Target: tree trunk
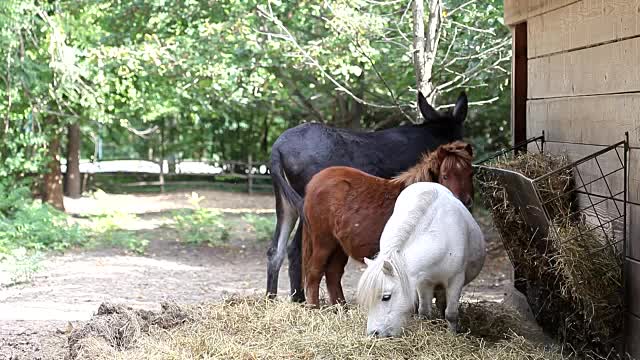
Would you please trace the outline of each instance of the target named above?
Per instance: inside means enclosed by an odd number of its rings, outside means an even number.
[[[68,197],[76,199],[81,197],[82,187],[82,181],[79,165],[80,156],[81,136],[80,127],[78,121],[68,126],[67,160],[67,168],[65,176],[65,193]]]
[[[64,211],[62,174],[60,164],[60,158],[59,154],[60,150],[60,138],[54,135],[49,145],[48,154],[50,161],[48,165],[47,164],[48,171],[43,178],[43,183],[42,200],[57,209]]]
[[[175,116],[173,116],[171,121],[168,133],[168,141],[170,148],[170,153],[167,159],[168,161],[168,173],[172,174],[176,174],[176,168],[177,158],[175,152],[175,140],[177,128],[177,120]]]
[[[268,153],[269,152],[268,143],[269,130],[270,124],[270,120],[268,114],[264,119],[263,128],[263,132],[261,142],[261,149],[264,154]]]
[[[349,99],[347,97],[344,93],[340,91],[336,91],[337,103],[337,107],[338,107],[336,111],[337,115],[337,121],[335,126],[340,127],[348,127],[350,122],[348,118],[349,112],[348,107],[348,103]]]
[[[413,57],[416,76],[417,90],[422,92],[429,102],[432,104],[436,96],[436,92],[431,81],[433,68],[436,56],[441,31],[440,30],[442,22],[442,0],[433,0],[429,1],[429,16],[427,26],[427,31],[425,34],[425,25],[424,0],[415,0],[413,3],[413,23],[414,27],[413,31],[414,41],[413,40],[414,52]],[[418,112],[419,120],[422,115]]]
[[[361,128],[361,122],[364,112],[364,105],[358,101],[351,99],[352,105],[350,111],[350,115],[349,128],[357,130]],[[358,86],[359,84],[357,95],[360,99],[364,99],[364,89],[365,85],[364,78],[365,74],[364,69],[358,78]],[[360,64],[361,68],[364,68],[364,64]]]

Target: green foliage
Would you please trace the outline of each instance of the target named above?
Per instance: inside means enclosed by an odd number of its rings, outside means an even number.
[[[5,257],[11,260],[10,253],[22,249],[30,253],[52,250],[61,251],[76,246],[96,245],[105,246],[117,246],[136,253],[143,253],[148,244],[148,240],[139,238],[133,232],[122,229],[128,224],[136,220],[136,216],[118,212],[93,217],[91,227],[82,227],[77,224],[70,224],[67,215],[39,201],[32,201],[29,197],[29,190],[21,187],[11,189],[0,183],[0,235],[0,261]]]
[[[123,229],[129,224],[137,220],[136,215],[120,212],[115,212],[92,217],[93,242],[95,246],[106,246],[123,248],[134,253],[140,254],[144,253],[149,243],[147,239],[143,238],[129,230]]]
[[[28,122],[22,122],[14,120],[11,127],[7,129],[3,139],[0,143],[0,179],[4,179],[9,186],[18,179],[22,179],[29,174],[36,174],[41,173],[46,163],[46,138],[43,133],[33,128],[33,121],[29,127]]]
[[[202,244],[219,245],[226,243],[229,238],[229,227],[226,223],[220,211],[204,208],[199,208],[191,212],[179,212],[175,214],[173,218],[177,229],[179,233],[179,238],[186,243],[198,245]]]
[[[275,231],[276,220],[275,216],[271,215],[267,216],[263,216],[255,214],[245,214],[242,219],[247,222],[255,233],[259,241],[269,241],[272,237]]]
[[[3,196],[0,196],[0,218],[7,218],[12,216],[23,204],[29,196],[29,189],[25,187],[17,187],[11,186],[6,182],[0,181],[0,193]]]
[[[65,214],[53,208],[47,204],[43,204],[38,201],[34,202],[22,197],[11,210],[7,211],[0,217],[0,253],[8,253],[18,248],[37,251],[50,250],[63,250],[70,247],[84,244],[87,240],[87,232],[77,225],[70,225]],[[10,192],[8,198],[19,198],[19,195]],[[20,194],[20,189],[15,191]],[[1,202],[6,204],[6,200]]]
[[[0,262],[0,273],[6,273],[7,277],[3,279],[0,279],[0,284],[5,285],[12,285],[31,281],[35,273],[39,271],[41,267],[42,254],[39,252],[32,252],[28,251],[24,248],[17,248],[6,254],[0,254],[1,261]]]
[[[250,153],[257,162],[268,159],[270,147],[283,130],[305,121],[319,121],[333,126],[375,128],[395,126],[414,116],[415,76],[411,53],[413,24],[408,2],[351,0],[333,0],[318,2],[248,1],[226,0],[153,1],[113,0],[0,0],[0,178],[12,182],[44,173],[52,155],[47,152],[52,139],[64,139],[65,125],[78,121],[83,133],[82,158],[94,158],[99,144],[103,144],[103,158],[244,160]],[[471,101],[494,100],[490,103],[471,108],[466,133],[481,153],[503,146],[509,139],[510,33],[502,23],[503,1],[445,0],[441,37],[431,79],[438,88],[437,104],[452,104],[461,89],[467,90]],[[361,120],[357,104],[347,91],[372,104],[361,109]]]

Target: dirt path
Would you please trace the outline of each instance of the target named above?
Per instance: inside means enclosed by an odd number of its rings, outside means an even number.
[[[126,304],[138,308],[158,310],[162,301],[173,300],[182,303],[214,301],[228,294],[263,294],[266,277],[266,251],[268,244],[256,241],[255,237],[240,230],[233,233],[230,245],[223,247],[189,246],[176,242],[176,232],[169,228],[158,226],[157,215],[140,216],[140,227],[152,241],[144,256],[128,255],[121,250],[113,249],[94,251],[73,251],[61,256],[49,256],[43,264],[43,270],[37,274],[31,283],[0,289],[0,359],[61,359],[65,351],[65,335],[69,328],[91,317],[101,303],[106,301]],[[156,214],[168,209],[190,207],[185,194],[154,196],[106,195],[101,199],[82,199],[68,207],[76,214],[83,214],[99,208],[117,207],[119,211]],[[469,301],[480,300],[500,301],[503,297],[509,265],[502,250],[495,246],[495,235],[487,231],[491,254],[480,276],[466,288],[464,297]],[[272,211],[272,198],[268,196],[207,192],[201,206],[226,208],[228,212],[245,211]],[[352,298],[354,289],[361,272],[361,266],[350,262],[343,282],[348,297]],[[286,263],[280,275],[280,294],[284,296],[289,290]]]

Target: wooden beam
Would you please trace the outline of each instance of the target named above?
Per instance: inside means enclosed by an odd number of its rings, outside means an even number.
[[[529,57],[537,57],[548,54],[592,46],[631,37],[640,35],[640,0],[584,0],[529,19]]]
[[[640,71],[638,71],[638,59],[640,59],[640,37],[590,48],[528,60],[528,95],[530,99],[585,95],[594,95],[633,92],[640,92]]]
[[[512,44],[513,57],[512,64],[512,135],[513,145],[526,140],[527,107],[526,103],[527,97],[528,81],[527,48],[527,23],[523,22],[512,28],[513,39]]]
[[[579,1],[581,0],[504,0],[504,16],[505,24],[512,25],[525,21],[529,18],[548,12]]]

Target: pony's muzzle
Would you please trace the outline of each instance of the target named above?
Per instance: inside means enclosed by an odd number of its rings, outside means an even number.
[[[393,335],[388,331],[383,332],[379,330],[372,330],[368,332],[368,336],[377,337],[390,337]]]

